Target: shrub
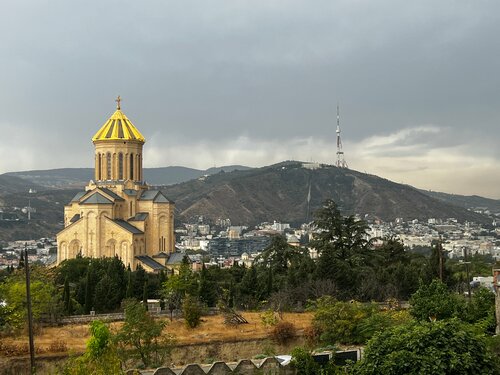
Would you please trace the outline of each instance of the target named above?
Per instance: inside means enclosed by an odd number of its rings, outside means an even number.
[[[439,280],[435,279],[428,285],[423,285],[411,296],[410,301],[411,306],[410,311],[411,315],[416,319],[420,321],[439,320],[463,315],[465,308],[465,301],[455,294],[450,292],[447,286]]]
[[[281,344],[286,344],[296,336],[296,327],[290,322],[283,321],[279,323],[274,326],[271,332],[271,337],[276,343]]]
[[[278,323],[279,319],[276,313],[276,312],[271,309],[267,309],[269,310],[266,310],[260,314],[260,318],[262,323],[265,327],[272,326],[276,325]]]
[[[197,298],[193,297],[189,295],[186,295],[183,301],[182,306],[183,316],[185,320],[186,324],[189,328],[196,328],[200,324],[203,311],[203,307]]]
[[[355,365],[353,372],[360,375],[367,374],[458,374],[497,374],[499,369],[491,352],[487,347],[484,336],[477,335],[470,325],[455,319],[432,322],[413,322],[380,332],[368,343],[362,360]]]
[[[309,326],[304,329],[304,336],[306,340],[306,342],[309,347],[313,347],[317,345],[319,342],[321,333],[319,329],[313,325]]]

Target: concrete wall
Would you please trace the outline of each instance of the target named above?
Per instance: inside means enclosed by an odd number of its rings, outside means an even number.
[[[153,375],[238,375],[296,375],[296,370],[290,365],[282,366],[273,356],[260,361],[242,360],[237,363],[216,362],[210,365],[205,365],[191,364],[181,369],[175,368],[162,367],[155,370]],[[137,370],[128,370],[125,374],[130,375],[141,374]]]

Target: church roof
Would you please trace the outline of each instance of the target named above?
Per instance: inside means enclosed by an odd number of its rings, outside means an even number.
[[[129,140],[145,143],[145,138],[120,109],[119,99],[117,99],[118,104],[117,109],[113,114],[92,138],[92,142],[107,140]]]
[[[135,213],[137,214],[129,219],[127,220],[129,221],[142,221],[146,220],[149,214],[150,213],[144,212],[138,212],[140,213]]]
[[[70,223],[73,223],[79,220],[80,218],[80,214],[76,214],[70,219]]]
[[[99,187],[99,189],[116,200],[123,201],[124,199],[115,193],[111,190],[106,188]]]
[[[155,270],[164,270],[167,268],[161,264],[150,257],[146,255],[136,255],[135,258],[152,269]]]
[[[187,254],[176,252],[172,253],[171,253],[168,260],[167,259],[167,264],[173,265],[176,264],[180,264],[183,262],[184,256]]]
[[[145,190],[138,200],[141,200],[146,201],[151,200],[155,203],[171,203],[171,202],[161,191],[157,190]]]
[[[127,222],[123,220],[119,219],[114,219],[113,222],[121,227],[126,230],[133,234],[143,234],[144,232]]]
[[[113,202],[98,192],[96,192],[96,193],[92,195],[84,200],[79,203],[81,204],[112,204]]]
[[[83,192],[79,192],[72,198],[71,202],[78,202],[80,199],[81,198],[88,192],[84,191],[81,191]]]

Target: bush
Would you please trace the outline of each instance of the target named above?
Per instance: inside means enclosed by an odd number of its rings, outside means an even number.
[[[378,306],[374,304],[365,305],[355,301],[349,302],[345,302],[337,301],[333,298],[329,296],[319,298],[316,302],[316,307],[313,319],[313,325],[320,334],[320,341],[324,344],[335,344],[339,343],[348,344],[353,344],[364,343],[366,339],[366,334],[360,335],[358,327],[361,321],[379,312]]]
[[[186,295],[183,301],[182,306],[183,316],[185,320],[186,324],[189,328],[196,328],[200,324],[203,311],[203,307],[198,299],[189,295]]]
[[[262,323],[265,327],[272,326],[276,325],[278,323],[279,319],[276,312],[271,309],[268,309],[260,314],[260,318]]]
[[[439,280],[435,279],[428,285],[421,285],[419,289],[411,296],[410,301],[411,306],[410,311],[411,315],[416,319],[420,321],[439,320],[454,317],[463,316],[465,309],[465,301],[455,294],[450,292],[447,286]]]
[[[412,322],[380,332],[368,343],[364,353],[363,359],[354,366],[354,373],[359,375],[370,374],[464,374],[497,374],[499,369],[494,358],[488,349],[484,336],[477,335],[471,326],[456,319],[431,322]]]
[[[276,343],[281,345],[290,342],[296,335],[296,327],[290,322],[283,321],[279,323],[274,326],[271,332],[270,336]]]
[[[313,347],[317,345],[319,342],[321,333],[319,329],[313,325],[305,328],[304,332],[304,336],[306,340],[306,342],[309,347]]]

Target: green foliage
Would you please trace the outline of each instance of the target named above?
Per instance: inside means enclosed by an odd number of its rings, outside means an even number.
[[[182,308],[183,316],[185,320],[186,324],[189,328],[196,328],[200,323],[204,308],[200,301],[195,297],[189,296],[191,295],[186,295],[182,303]]]
[[[125,308],[125,318],[124,323],[117,334],[114,338],[114,342],[118,345],[120,355],[125,360],[129,358],[139,358],[145,367],[156,366],[160,366],[170,355],[174,341],[172,336],[168,334],[161,334],[166,324],[164,321],[155,321],[151,315],[146,310],[144,306],[135,300],[129,300]]]
[[[262,323],[265,327],[274,326],[279,322],[279,318],[274,310],[270,309],[268,309],[259,314]]]
[[[426,322],[414,322],[392,328],[379,332],[368,344],[364,353],[363,359],[354,366],[354,373],[362,375],[367,374],[458,374],[495,374],[499,370],[491,353],[487,347],[485,338],[474,333],[470,326],[455,320]]]
[[[428,285],[421,285],[419,289],[410,297],[410,312],[413,317],[420,321],[438,320],[461,316],[464,312],[465,308],[465,301],[454,293],[450,292],[447,286],[439,280],[435,279]]]
[[[92,359],[96,359],[102,356],[108,348],[110,344],[111,338],[111,334],[108,327],[102,322],[98,320],[91,322],[90,327],[91,337],[87,343],[87,353]]]
[[[331,361],[324,366],[323,367],[314,361],[312,354],[303,348],[297,347],[292,352],[292,359],[291,364],[296,370],[296,375],[338,375],[346,373],[341,369],[334,365],[335,364]]]
[[[17,271],[10,275],[5,280],[0,286],[0,300],[4,300],[6,305],[0,311],[0,323],[14,330],[22,328],[27,320],[26,293],[26,285],[24,271]],[[32,269],[31,286],[30,290],[32,303],[32,311],[34,322],[43,318],[54,321],[62,314],[63,305],[57,290],[49,278],[43,273],[47,270],[34,267]]]
[[[211,307],[215,306],[217,299],[217,294],[216,285],[212,278],[210,273],[205,266],[205,264],[203,264],[199,279],[199,285],[198,294],[202,302],[208,306]]]
[[[310,352],[302,348],[298,347],[292,351],[291,356],[292,354],[292,359],[291,363],[297,371],[297,375],[314,375],[318,374],[319,370],[319,366],[314,360]]]
[[[94,374],[98,375],[119,374],[124,374],[122,368],[122,364],[117,354],[116,349],[112,341],[112,335],[107,325],[97,319],[90,324],[91,337],[87,343],[87,350],[82,356],[70,358],[62,368],[61,373],[65,375],[79,375]]]

